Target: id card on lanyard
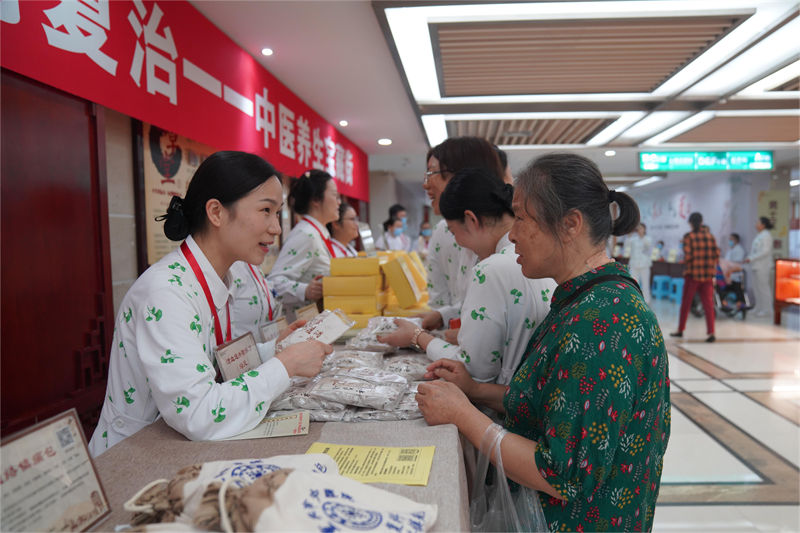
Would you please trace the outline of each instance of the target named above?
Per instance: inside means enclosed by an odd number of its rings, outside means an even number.
[[[336,257],[333,247],[332,242],[330,238],[326,238],[319,227],[312,221],[307,217],[303,217],[302,219],[311,225],[316,231],[318,233],[325,244],[329,252],[330,258]]]
[[[261,361],[252,331],[245,334],[233,340],[218,346],[214,352],[223,380],[228,381],[244,373],[257,367],[261,364]]]

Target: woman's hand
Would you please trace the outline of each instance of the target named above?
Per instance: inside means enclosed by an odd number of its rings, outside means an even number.
[[[316,340],[310,340],[288,346],[274,356],[283,363],[290,377],[298,376],[309,377],[313,377],[319,374],[324,360],[333,350],[332,346]]]
[[[419,384],[416,399],[419,407],[428,425],[436,425],[450,423],[454,423],[466,414],[468,410],[474,409],[468,398],[455,384],[442,381],[432,381],[434,382]]]
[[[298,329],[306,324],[306,320],[299,319],[291,323],[286,329],[282,330],[277,338],[276,343],[280,342],[288,336],[292,332]]]
[[[449,329],[444,332],[444,338],[447,343],[454,344],[458,344],[458,335],[460,327],[455,329]]]
[[[307,301],[316,301],[322,298],[323,294],[322,277],[318,276],[307,285],[305,292],[305,297]]]
[[[471,397],[473,390],[478,384],[471,376],[465,366],[462,362],[449,359],[441,359],[428,365],[426,374],[424,375],[424,379],[429,380],[440,378],[457,386],[467,397]]]
[[[404,347],[410,345],[415,331],[417,327],[410,321],[399,319],[395,319],[394,322],[397,327],[395,331],[377,336],[379,342],[385,343],[394,346]]]
[[[431,330],[440,329],[444,326],[442,315],[437,311],[430,311],[416,315],[417,318],[422,318],[422,328],[427,330]]]

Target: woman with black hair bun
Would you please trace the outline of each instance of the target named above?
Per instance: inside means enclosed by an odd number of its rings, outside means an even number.
[[[270,284],[276,292],[277,298],[281,301],[288,320],[294,320],[296,309],[322,299],[322,277],[330,274],[330,259],[336,255],[327,224],[338,220],[340,200],[336,184],[331,175],[324,171],[314,169],[306,172],[292,183],[288,198],[289,206],[302,218],[291,230],[268,277]]]
[[[257,155],[234,151],[213,153],[197,168],[184,199],[174,196],[163,219],[166,237],[182,244],[149,268],[135,282],[122,301],[115,323],[105,401],[88,449],[94,457],[163,416],[167,424],[191,440],[220,440],[249,430],[261,422],[272,401],[289,387],[291,376],[316,376],[331,346],[315,341],[298,343],[275,354],[275,341],[256,345],[261,364],[226,382],[216,382],[215,349],[232,338],[232,314],[230,303],[234,281],[230,269],[234,263],[260,264],[280,230],[279,215],[282,204],[282,187],[273,167]]]
[[[766,316],[771,313],[773,304],[772,291],[770,287],[770,276],[773,265],[772,248],[773,238],[770,231],[774,226],[768,217],[759,217],[755,226],[758,233],[752,243],[750,253],[744,262],[751,265],[754,281],[753,286],[755,298],[755,308],[753,312],[756,316]]]
[[[448,343],[424,331],[405,320],[396,320],[399,329],[379,339],[395,346],[407,346],[412,344],[424,350],[431,360],[448,359],[463,361],[470,375],[477,381],[507,385],[520,363],[531,331],[548,313],[550,296],[556,285],[552,279],[528,279],[521,273],[508,233],[514,221],[512,206],[513,187],[490,177],[484,169],[463,169],[452,176],[439,199],[439,209],[458,245],[475,252],[479,262],[470,270],[470,279],[460,314],[461,326],[458,330],[456,343]]]
[[[428,378],[441,378],[418,385],[417,404],[430,425],[452,423],[479,450],[484,439],[497,444],[502,463],[493,452],[489,460],[503,467],[507,476],[521,486],[514,493],[519,513],[527,509],[531,517],[543,515],[546,530],[651,531],[670,426],[670,407],[667,354],[657,318],[645,303],[627,269],[607,256],[604,245],[609,234],[625,235],[639,224],[639,208],[629,195],[608,189],[595,163],[577,154],[549,154],[534,160],[517,176],[513,202],[514,222],[508,238],[514,243],[523,274],[530,278],[552,277],[558,283],[546,317],[531,334],[520,365],[508,386],[474,381],[461,362],[444,359],[430,364]],[[489,407],[505,416],[501,428],[472,403]],[[620,216],[612,221],[610,203],[619,205]]]
[[[333,245],[334,257],[353,257],[357,256],[357,251],[351,244],[355,239],[359,237],[359,231],[357,215],[355,209],[350,205],[343,201],[338,209],[339,215],[338,220],[328,223],[327,227],[331,237],[331,241]]]

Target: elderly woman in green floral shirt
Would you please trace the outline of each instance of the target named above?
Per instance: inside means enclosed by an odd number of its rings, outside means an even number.
[[[639,224],[639,208],[630,196],[607,189],[594,162],[574,154],[551,154],[536,159],[518,176],[514,198],[515,223],[510,234],[524,275],[531,278],[553,277],[559,284],[552,299],[550,312],[534,333],[510,386],[474,382],[459,362],[442,359],[430,365],[428,378],[444,378],[420,386],[417,401],[429,424],[453,423],[477,447],[493,422],[472,404],[486,405],[504,414],[504,428],[509,432],[501,442],[502,463],[509,479],[536,490],[549,528],[553,531],[638,531],[651,530],[670,425],[668,363],[663,338],[654,313],[647,307],[636,284],[625,267],[609,259],[603,246],[609,234],[625,235]],[[612,221],[608,204],[617,202],[621,216]]]

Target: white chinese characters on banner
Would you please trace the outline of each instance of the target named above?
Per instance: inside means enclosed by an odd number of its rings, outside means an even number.
[[[332,138],[327,135],[324,140],[325,146],[326,157],[325,159],[326,165],[324,168],[331,176],[336,177],[336,161],[335,157],[336,153],[336,149],[335,144]]]
[[[279,149],[281,154],[295,160],[295,136],[294,131],[295,125],[294,121],[295,113],[281,103],[279,105]]]
[[[324,149],[325,147],[321,137],[319,128],[313,128],[313,146],[312,151],[313,155],[312,168],[323,169],[325,168],[324,157]]]
[[[177,105],[177,91],[176,60],[178,55],[171,29],[166,25],[161,35],[157,31],[164,13],[155,3],[147,21],[143,27],[142,22],[147,16],[147,10],[141,0],[134,0],[135,11],[131,10],[128,16],[128,20],[137,37],[136,45],[130,71],[131,77],[137,86],[141,86],[141,74],[143,62],[145,63],[146,81],[146,88],[149,94],[160,94],[167,97],[172,105]],[[140,42],[143,36],[144,46]]]
[[[264,87],[261,95],[255,94],[256,106],[255,119],[257,132],[264,131],[264,147],[269,148],[269,137],[276,138],[275,107],[268,99],[268,90]]]
[[[107,39],[106,31],[110,30],[109,6],[107,1],[96,1],[90,3],[73,1],[61,1],[57,6],[44,11],[51,25],[42,24],[49,45],[74,53],[85,54],[95,63],[113,76],[116,74],[117,61],[105,54],[101,49]],[[58,31],[62,26],[65,31]]]
[[[297,127],[296,145],[297,153],[297,162],[306,167],[310,166],[311,158],[311,149],[310,132],[308,120],[299,115],[296,123]]]

